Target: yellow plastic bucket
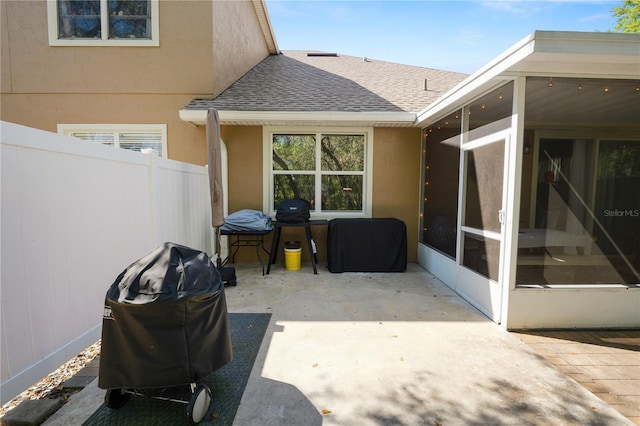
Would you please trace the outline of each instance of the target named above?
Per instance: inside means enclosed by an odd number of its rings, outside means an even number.
[[[302,248],[295,248],[291,249],[285,248],[285,264],[286,270],[296,271],[300,269],[301,261],[301,256]]]

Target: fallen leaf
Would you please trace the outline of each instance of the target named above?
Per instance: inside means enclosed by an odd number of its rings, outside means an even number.
[[[311,366],[314,368],[316,368],[318,365],[318,363],[316,363]]]
[[[211,417],[216,419],[219,418],[220,414],[221,413],[213,413]]]
[[[331,410],[323,409],[322,412],[323,415],[326,415],[331,413]]]

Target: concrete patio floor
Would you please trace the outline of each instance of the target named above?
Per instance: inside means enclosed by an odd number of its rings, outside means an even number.
[[[272,317],[233,424],[243,426],[296,425],[516,425],[633,425],[635,419],[627,413],[628,418],[551,363],[549,358],[534,350],[522,333],[508,333],[492,322],[434,277],[415,264],[410,264],[406,273],[354,273],[332,274],[322,265],[318,266],[319,275],[314,275],[308,263],[298,271],[287,271],[280,265],[274,265],[270,275],[262,276],[259,264],[236,264],[239,285],[225,289],[229,312],[271,313]],[[104,392],[94,382],[74,398],[44,424],[80,424],[102,404]],[[623,374],[630,374],[630,386],[640,383],[640,361],[634,365],[633,360],[640,357],[631,344]]]

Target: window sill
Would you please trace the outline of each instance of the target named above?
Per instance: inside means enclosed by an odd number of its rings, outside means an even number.
[[[59,39],[55,40],[50,40],[49,44],[50,46],[67,47],[89,46],[96,47],[112,47],[116,46],[121,47],[159,47],[159,40],[145,39],[111,39],[107,40],[97,39]]]

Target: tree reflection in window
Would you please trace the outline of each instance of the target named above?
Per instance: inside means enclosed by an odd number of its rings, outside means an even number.
[[[108,39],[150,39],[151,30],[150,26],[151,10],[149,0],[58,0],[59,39],[85,39],[102,38],[102,27],[108,25]],[[108,21],[103,21],[102,6],[106,2]]]
[[[150,9],[148,0],[109,0],[109,38],[149,38],[150,28],[149,28]]]
[[[321,141],[322,163],[322,170],[330,172],[364,172],[364,135],[322,135]],[[363,177],[362,173],[356,175],[336,174],[322,176],[322,210],[343,211],[362,211],[363,189]]]
[[[365,136],[361,134],[350,135],[330,134],[274,134],[272,138],[273,168],[273,194],[274,208],[283,200],[291,198],[301,198],[309,201],[315,211],[363,211],[365,156]],[[286,170],[291,173],[281,173]]]
[[[101,35],[101,9],[99,0],[58,0],[59,29],[59,38],[99,38]]]

